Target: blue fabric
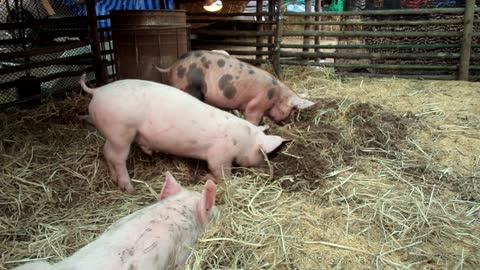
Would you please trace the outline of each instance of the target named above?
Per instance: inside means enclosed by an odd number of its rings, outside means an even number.
[[[108,15],[110,10],[153,10],[160,9],[160,0],[103,0],[96,3],[96,10],[97,16]],[[97,22],[99,28],[103,28],[110,27],[110,20],[101,20]],[[168,0],[163,2],[167,8],[165,9],[173,9],[174,7],[173,0]]]
[[[80,4],[75,0],[62,0],[63,5],[70,9],[75,15],[80,16],[87,16],[86,8],[84,4]]]

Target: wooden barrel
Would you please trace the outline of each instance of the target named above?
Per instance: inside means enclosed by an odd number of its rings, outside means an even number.
[[[112,33],[115,56],[115,62],[117,79],[141,79],[161,82],[165,82],[166,77],[158,72],[153,66],[153,64],[157,65],[163,68],[170,66],[174,62],[183,54],[189,51],[190,47],[188,32],[189,27],[186,23],[186,14],[184,10],[114,10],[110,11]]]

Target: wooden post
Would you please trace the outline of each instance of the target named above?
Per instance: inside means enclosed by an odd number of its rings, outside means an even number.
[[[310,23],[310,16],[305,16],[304,22],[308,23],[304,26],[304,30],[307,31],[311,30],[310,29],[310,24],[308,24],[309,21]],[[311,12],[311,0],[305,0],[305,12]],[[309,45],[310,43],[310,37],[308,36],[304,36],[304,45]],[[308,52],[309,50],[309,49],[304,47],[303,50],[304,52]]]
[[[275,0],[268,0],[268,12],[271,14],[275,12]],[[267,41],[268,39],[268,43],[273,44],[274,40],[274,37],[272,36],[268,36]],[[269,15],[269,21],[273,21],[274,20],[274,16],[273,15]],[[273,31],[273,24],[269,24],[269,31]],[[269,51],[273,51],[274,49],[274,47],[273,46],[269,46],[268,49]],[[270,55],[268,59],[273,60],[273,56]]]
[[[256,0],[256,14],[257,12],[256,18],[257,22],[261,21],[262,20],[262,16],[259,14],[263,12],[263,0]],[[257,36],[256,41],[258,43],[262,43],[264,39],[264,37],[262,36]],[[257,24],[256,30],[260,33],[263,29],[262,24]],[[261,52],[263,48],[262,46],[257,46],[256,49],[257,52]],[[258,54],[256,55],[256,59],[263,59],[262,55]]]
[[[320,12],[320,0],[315,0],[315,9],[314,7],[315,12]],[[319,45],[320,43],[320,38],[319,36],[315,36],[314,39],[314,43],[315,45]],[[315,21],[317,22],[321,20],[321,17],[318,15],[315,16]],[[320,30],[320,25],[315,25],[314,31],[318,31]],[[319,48],[315,48],[314,51],[316,53],[320,51]],[[316,58],[315,61],[319,61],[320,59]]]
[[[280,53],[283,30],[283,21],[284,17],[282,9],[282,0],[277,0],[276,5],[277,10],[276,11],[276,26],[274,46],[275,46],[274,50],[275,52],[273,62],[274,70],[277,76],[277,77],[281,78],[280,54]]]
[[[86,0],[87,13],[89,25],[90,42],[91,50],[93,54],[94,65],[96,82],[97,87],[102,85],[106,82],[102,61],[101,54],[100,41],[98,29],[97,24],[97,19],[95,6],[96,0]]]
[[[472,34],[473,28],[473,24],[475,8],[475,0],[466,0],[464,15],[464,26],[462,42],[461,51],[460,63],[458,73],[458,80],[469,80],[469,71],[471,51]]]

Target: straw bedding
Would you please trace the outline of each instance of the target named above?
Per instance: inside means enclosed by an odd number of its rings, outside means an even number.
[[[318,101],[317,105],[296,115],[295,121],[281,127],[270,124],[269,134],[277,134],[293,140],[269,157],[268,167],[254,169],[238,168],[232,181],[220,185],[217,200],[221,215],[194,247],[184,269],[478,269],[480,265],[480,117],[480,83],[386,79],[338,78],[329,69],[285,68],[285,82],[298,92]],[[114,221],[155,201],[163,183],[162,173],[168,169],[188,189],[201,189],[197,180],[205,171],[205,162],[159,154],[148,156],[134,146],[128,161],[128,167],[138,194],[131,196],[119,192],[111,182],[102,153],[103,137],[82,124],[77,115],[86,112],[90,97],[76,92],[61,100],[52,100],[37,108],[19,112],[0,113],[0,244],[1,250],[0,269],[9,269],[28,260],[46,259],[54,263],[71,254],[92,240]]]

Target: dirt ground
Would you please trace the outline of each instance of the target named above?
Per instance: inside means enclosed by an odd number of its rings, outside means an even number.
[[[284,67],[284,81],[301,95],[318,102],[315,106],[298,113],[293,121],[281,127],[270,123],[268,133],[280,135],[291,140],[269,158],[269,166],[256,169],[237,168],[233,180],[219,186],[217,200],[222,215],[198,242],[183,269],[480,269],[480,83],[449,81],[427,81],[396,79],[340,78],[328,69]],[[134,146],[127,165],[138,192],[132,196],[119,192],[111,182],[102,153],[103,137],[83,125],[77,116],[86,112],[89,99],[85,94],[72,93],[66,100],[54,100],[29,111],[0,113],[0,179],[0,269],[9,269],[28,260],[46,259],[53,263],[65,258],[92,240],[114,221],[155,201],[163,183],[162,173],[167,169],[184,185],[191,189],[200,189],[201,185],[195,180],[206,170],[203,162],[159,154],[149,157]]]

